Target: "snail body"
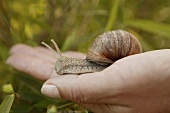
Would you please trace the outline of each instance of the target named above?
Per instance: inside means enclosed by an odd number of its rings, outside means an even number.
[[[63,57],[63,61],[57,61],[55,65],[55,71],[58,72],[56,73],[61,75],[64,74],[77,74],[88,73],[101,71],[107,67],[109,66],[107,65],[101,65],[94,62],[89,61],[85,59],[81,59],[69,57]]]
[[[56,43],[52,40],[57,50],[57,52],[56,53],[53,49],[43,42],[41,43],[43,44],[56,54],[57,60],[55,65],[55,69],[58,75],[59,74],[71,74],[69,73],[77,74],[88,73],[101,71],[109,66],[115,62],[115,61],[127,56],[140,53],[142,52],[142,49],[140,44],[138,40],[131,34],[123,30],[117,30],[113,31],[109,31],[102,34],[97,37],[93,43],[89,48],[86,58],[87,59],[80,59],[62,56],[60,51]]]

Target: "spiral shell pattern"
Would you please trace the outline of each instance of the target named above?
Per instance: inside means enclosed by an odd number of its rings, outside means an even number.
[[[110,31],[106,32],[101,35],[100,35],[96,38],[94,42],[90,47],[88,51],[86,59],[89,61],[96,62],[104,65],[106,64],[115,62],[117,60],[130,55],[137,54],[142,52],[142,48],[139,42],[135,37],[135,36],[130,33],[123,30],[113,30],[115,31]]]

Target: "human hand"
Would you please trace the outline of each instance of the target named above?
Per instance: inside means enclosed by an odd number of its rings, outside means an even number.
[[[82,106],[94,112],[99,113],[170,113],[169,105],[170,107],[170,69],[169,71],[170,63],[170,50],[161,50],[144,53],[127,57],[119,60],[109,67],[101,72],[84,74],[80,75],[63,75],[59,76],[54,72],[51,71],[51,66],[52,68],[56,59],[48,51],[48,50],[33,48],[29,50],[29,54],[22,55],[21,48],[23,52],[28,51],[24,46],[16,47],[18,46],[13,47],[11,51],[12,55],[8,59],[7,63],[19,70],[30,74],[33,76],[43,80],[47,80],[44,84],[42,88],[42,93],[48,96],[57,98],[59,97],[76,102]],[[20,62],[17,61],[21,58]],[[43,59],[42,56],[42,52],[43,54]]]

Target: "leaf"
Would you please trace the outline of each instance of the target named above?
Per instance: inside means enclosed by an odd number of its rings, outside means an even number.
[[[57,107],[54,105],[50,105],[49,107],[48,105],[47,112],[48,113],[57,113]]]
[[[51,103],[53,102],[43,99],[45,100],[42,100],[38,101],[35,105],[34,103],[34,107],[39,108],[44,108],[49,105],[54,103]]]
[[[14,92],[13,88],[11,84],[6,84],[2,85],[2,91],[8,93],[14,93]]]
[[[160,35],[166,37],[170,39],[170,25],[168,24],[155,22],[150,20],[138,19],[136,20],[129,21],[127,22],[128,26],[131,26],[145,31],[148,32],[158,35]]]
[[[12,95],[8,95],[7,98],[6,96],[3,102],[1,103],[0,108],[0,113],[9,113],[13,102],[14,100],[14,96],[15,98],[14,94],[10,94]]]
[[[110,15],[107,22],[105,29],[105,31],[111,30],[115,24],[116,20],[117,20],[118,8],[119,4],[119,0],[114,0],[113,3],[113,5],[111,10]]]

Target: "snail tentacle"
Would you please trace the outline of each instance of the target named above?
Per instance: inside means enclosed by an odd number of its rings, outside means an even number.
[[[40,43],[47,47],[50,51],[54,53],[54,55],[56,55],[56,57],[59,61],[63,61],[63,58],[62,56],[60,50],[59,51],[57,50],[57,52],[49,46],[49,45],[44,42]],[[52,41],[55,46],[55,47],[58,47],[56,43]],[[56,48],[57,49],[57,48]],[[58,49],[59,49],[59,48]]]

